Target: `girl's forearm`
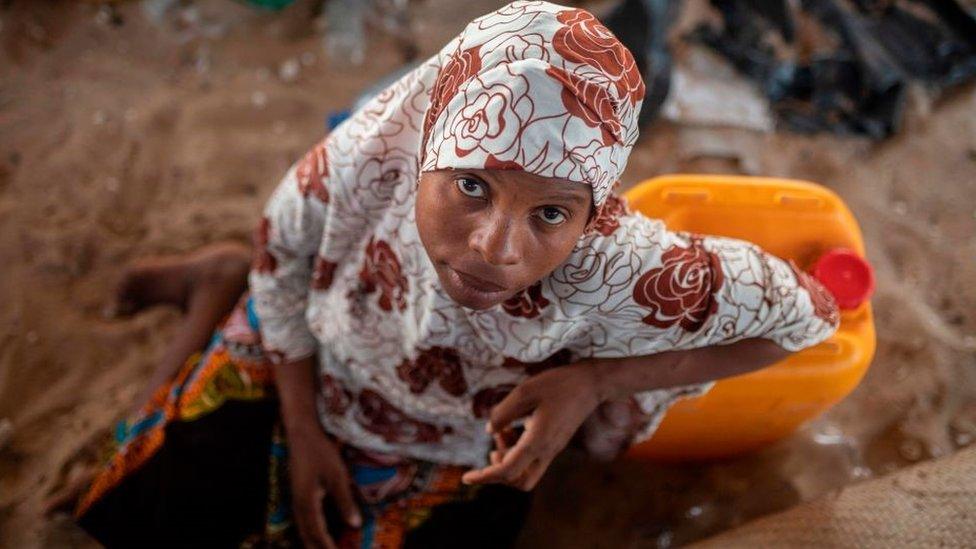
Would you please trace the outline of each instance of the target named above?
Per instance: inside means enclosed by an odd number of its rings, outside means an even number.
[[[588,367],[594,367],[600,401],[616,400],[638,392],[706,382],[754,371],[776,363],[791,354],[774,343],[764,339],[747,339],[732,344],[682,351],[669,351],[647,356],[609,359],[588,359]]]
[[[315,361],[313,356],[282,364],[275,366],[275,380],[277,386],[284,426],[288,432],[294,432],[310,429],[320,430],[316,408]]]

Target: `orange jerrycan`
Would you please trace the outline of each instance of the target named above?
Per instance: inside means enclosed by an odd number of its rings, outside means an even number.
[[[850,211],[836,194],[817,184],[782,179],[729,176],[682,175],[660,177],[642,182],[625,194],[632,209],[662,220],[673,230],[732,237],[754,242],[776,256],[794,261],[799,267],[815,274],[836,296],[842,309],[840,329],[828,340],[762,370],[720,381],[704,396],[679,401],[668,412],[653,438],[632,447],[629,456],[669,460],[720,458],[748,452],[788,436],[805,421],[814,418],[849,394],[863,377],[874,354],[876,341],[871,307],[867,298],[873,285],[872,273],[864,260],[864,247],[860,229]]]

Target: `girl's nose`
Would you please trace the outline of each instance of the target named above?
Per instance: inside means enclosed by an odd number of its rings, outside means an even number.
[[[517,226],[509,219],[505,219],[498,216],[486,220],[471,233],[469,239],[469,245],[471,249],[479,253],[486,262],[493,265],[513,265],[519,263],[522,259],[517,240]]]

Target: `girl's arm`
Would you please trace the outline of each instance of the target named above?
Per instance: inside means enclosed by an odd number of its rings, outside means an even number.
[[[592,374],[594,388],[600,402],[622,399],[639,392],[703,383],[747,373],[767,367],[792,354],[769,340],[756,338],[739,341],[728,345],[706,347],[682,351],[669,351],[648,356],[599,359],[590,359],[578,365],[589,368]]]
[[[292,502],[301,537],[307,547],[335,547],[327,529],[323,504],[326,496],[332,500],[347,523],[354,528],[361,527],[362,521],[353,492],[351,479],[342,460],[338,447],[326,436],[318,420],[315,403],[315,362],[312,357],[279,364],[276,368],[276,382],[281,402],[281,410],[289,447],[289,474],[293,490]]]
[[[319,423],[316,405],[316,354],[318,343],[305,320],[310,291],[325,291],[331,279],[329,266],[336,264],[323,254],[333,250],[324,244],[326,229],[334,203],[328,179],[327,139],[312,149],[283,179],[269,201],[255,236],[255,259],[249,281],[256,312],[260,321],[262,342],[266,357],[273,363],[281,410],[289,445],[289,463],[294,513],[299,532],[307,547],[335,547],[326,529],[323,500],[327,496],[335,503],[349,526],[360,527],[361,520],[351,488],[351,482],[337,447],[328,437]]]
[[[490,457],[492,466],[466,474],[465,480],[472,483],[501,482],[529,489],[537,482],[554,456],[565,446],[587,417],[602,403],[628,399],[638,417],[652,418],[680,397],[702,393],[706,382],[763,368],[793,352],[821,342],[832,334],[840,321],[836,303],[823,287],[793,264],[770,255],[754,245],[740,240],[667,231],[661,222],[632,215],[619,217],[619,227],[609,235],[593,238],[576,252],[606,259],[606,269],[589,269],[604,276],[588,286],[588,272],[557,273],[571,285],[552,281],[550,291],[557,296],[568,296],[561,305],[576,312],[588,327],[589,345],[579,345],[581,360],[572,366],[550,370],[524,381],[494,408],[488,428],[495,436],[498,449]],[[525,418],[525,431],[511,449],[505,444],[506,430],[518,418]],[[655,424],[645,420],[646,427],[633,438],[647,438]],[[584,290],[598,295],[576,296]]]
[[[490,467],[466,473],[462,480],[468,483],[506,483],[525,490],[531,490],[542,476],[549,464],[568,442],[586,418],[592,414],[600,404],[619,400],[640,392],[701,383],[758,370],[785,358],[790,352],[765,339],[747,339],[723,346],[715,346],[682,351],[670,351],[648,356],[619,358],[587,359],[565,367],[552,369],[530,378],[519,385],[490,412],[489,430],[496,435],[496,442],[501,448],[495,452]],[[509,453],[503,435],[514,421],[527,416],[525,431]]]

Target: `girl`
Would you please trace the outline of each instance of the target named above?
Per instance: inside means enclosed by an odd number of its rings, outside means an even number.
[[[106,545],[225,545],[285,543],[298,537],[308,546],[434,546],[455,543],[496,546],[512,543],[527,505],[519,490],[532,490],[556,454],[580,431],[590,449],[604,454],[650,436],[668,407],[679,398],[703,393],[714,379],[758,369],[828,337],[839,323],[835,302],[819,284],[793,266],[741,241],[670,232],[659,222],[634,213],[612,192],[635,141],[644,86],[631,54],[589,13],[542,2],[516,2],[472,22],[437,55],[387,89],[315,147],[289,171],[271,198],[259,225],[249,287],[201,354],[195,354],[244,289],[242,251],[225,245],[182,259],[145,264],[129,273],[122,297],[135,307],[166,301],[187,307],[187,322],[159,371],[163,386],[119,431],[117,450],[77,508],[80,523]]]

